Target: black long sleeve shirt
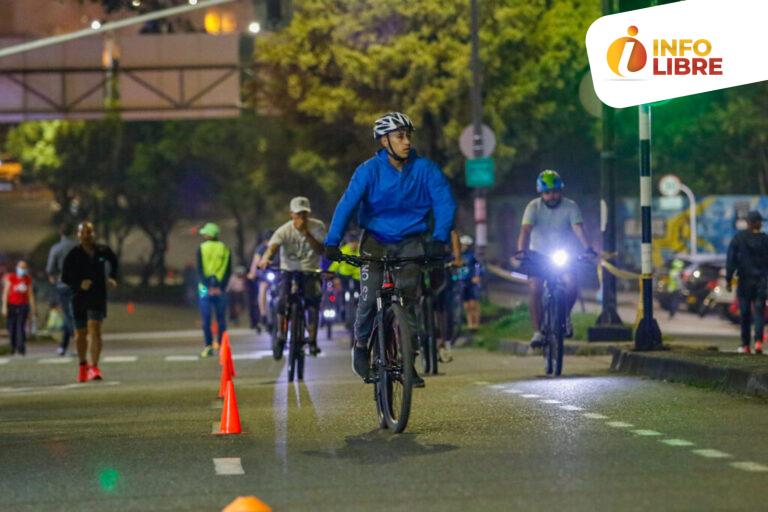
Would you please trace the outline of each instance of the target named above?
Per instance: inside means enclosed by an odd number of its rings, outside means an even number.
[[[741,280],[757,279],[768,276],[768,234],[761,232],[756,233],[749,230],[742,230],[736,234],[729,244],[726,265],[726,278],[729,282],[736,272]]]
[[[114,252],[106,245],[96,244],[93,256],[89,255],[80,244],[71,250],[64,260],[62,275],[62,281],[70,287],[74,293],[73,304],[76,308],[82,308],[102,310],[106,309],[107,292],[106,277],[108,272],[110,278],[117,280],[118,272],[118,259]],[[92,284],[88,290],[81,290],[81,283],[85,280],[91,280]]]

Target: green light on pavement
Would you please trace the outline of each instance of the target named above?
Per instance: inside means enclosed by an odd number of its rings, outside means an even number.
[[[109,468],[101,471],[98,476],[99,484],[102,491],[107,492],[114,492],[120,479],[120,474],[117,470]]]

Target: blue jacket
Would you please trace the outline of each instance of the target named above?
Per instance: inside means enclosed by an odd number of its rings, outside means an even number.
[[[390,164],[386,150],[380,149],[375,156],[362,164],[357,168],[345,192],[337,206],[325,241],[325,245],[338,246],[353,212],[358,210],[358,224],[382,243],[396,243],[410,235],[423,233],[428,230],[428,216],[431,210],[434,214],[433,238],[447,243],[454,221],[456,206],[448,182],[437,164],[417,155],[413,149],[401,172]]]

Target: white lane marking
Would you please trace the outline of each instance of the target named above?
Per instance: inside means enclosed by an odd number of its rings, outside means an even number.
[[[507,384],[496,384],[489,386],[493,389],[498,389],[502,390],[506,388],[509,385]],[[482,382],[477,382],[477,384],[482,384]]]
[[[215,469],[217,475],[241,475],[245,474],[239,456],[234,458],[214,458],[213,461]]]
[[[669,446],[680,447],[684,447],[695,446],[695,443],[686,440],[680,439],[665,439],[660,441],[660,442]]]
[[[511,388],[509,389],[504,389],[503,391],[504,393],[513,394],[522,394],[523,392],[524,391],[517,389]]]
[[[642,436],[659,436],[663,435],[663,434],[657,431],[651,430],[645,430],[641,429],[639,430],[632,430],[631,432],[637,435]]]
[[[541,395],[533,394],[522,394],[521,396],[525,398],[539,398],[540,396]]]
[[[706,458],[729,458],[733,457],[729,454],[718,450],[712,449],[700,449],[696,450],[692,450],[692,453],[699,455]]]
[[[128,363],[137,361],[137,356],[107,356],[102,359],[102,362],[107,363]]]
[[[10,358],[0,358],[0,364],[6,364],[10,362]]]
[[[768,466],[761,464],[753,462],[747,461],[739,462],[729,463],[730,466],[744,471],[753,472],[768,472]]]
[[[619,421],[612,421],[606,423],[608,426],[616,428],[627,428],[635,426],[633,424]]]
[[[195,355],[173,355],[165,357],[165,361],[170,362],[177,362],[198,361],[200,356]]]
[[[268,357],[272,357],[272,350],[261,350],[248,353],[238,354],[233,354],[233,360],[256,360],[263,359]]]
[[[20,387],[16,388],[8,387],[0,388],[0,393],[13,393],[17,394],[30,393],[45,392],[75,389],[96,389],[102,387],[108,386],[108,387],[120,385],[120,381],[105,381],[107,382],[85,383],[73,383],[64,385],[56,386],[26,387]]]
[[[55,358],[43,358],[38,360],[39,365],[40,364],[68,364],[73,362],[73,360],[68,358],[57,357]]]
[[[549,399],[544,399],[539,401],[542,403],[547,404],[561,404],[562,402],[557,400]]]
[[[183,338],[199,338],[201,335],[201,330],[197,329],[195,330],[185,330],[127,333],[111,333],[102,335],[103,340],[107,341],[120,340],[153,340]],[[230,336],[257,336],[252,330],[243,328],[237,329],[228,329]]]
[[[597,413],[585,412],[587,413],[583,413],[583,416],[590,419],[608,419],[608,417],[604,415]]]
[[[584,409],[582,408],[577,406],[571,405],[561,405],[559,408],[563,410],[570,411],[581,411]]]

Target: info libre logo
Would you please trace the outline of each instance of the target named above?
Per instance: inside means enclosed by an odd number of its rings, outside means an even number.
[[[723,75],[722,65],[724,59],[710,57],[712,50],[712,43],[706,39],[653,39],[652,76],[693,76],[700,75],[719,76]],[[648,52],[644,44],[636,38],[639,32],[638,26],[630,26],[627,31],[628,36],[617,39],[609,46],[606,58],[609,67],[614,74],[623,78],[628,78],[644,70],[648,63]]]

